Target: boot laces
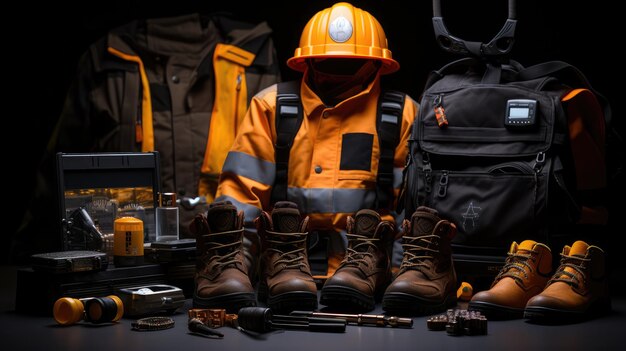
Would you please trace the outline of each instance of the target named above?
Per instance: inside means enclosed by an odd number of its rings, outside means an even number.
[[[527,262],[534,257],[531,255],[538,252],[534,250],[526,250],[531,252],[531,254],[509,253],[504,265],[494,280],[494,284],[500,280],[505,277],[510,277],[521,282],[522,282],[522,279],[517,272],[521,272],[526,280],[529,276],[528,273],[533,271],[532,265]]]
[[[590,259],[582,257],[573,256],[565,255],[561,253],[561,263],[557,271],[553,276],[548,283],[549,284],[560,281],[568,284],[572,286],[577,286],[581,283],[579,277],[582,277],[584,283],[584,276],[585,278],[584,269],[584,263],[590,261]],[[571,272],[566,270],[567,266],[579,274],[575,274]]]
[[[278,240],[267,239],[267,243],[271,246],[266,250],[276,252],[279,256],[275,263],[276,264],[284,263],[285,265],[284,269],[296,269],[302,267],[306,267],[305,260],[305,249],[304,245],[306,241],[306,236],[298,237],[294,235],[297,239],[286,242]],[[293,250],[289,251],[284,251],[279,248],[282,246],[292,246],[297,247]]]
[[[417,237],[403,237],[403,241],[402,245],[404,253],[401,269],[405,269],[422,266],[429,267],[429,265],[426,261],[434,260],[434,253],[440,253],[438,249],[431,248],[431,246],[438,246],[440,237],[437,235],[430,234],[432,235],[425,235]]]
[[[224,267],[228,265],[237,263],[238,261],[236,257],[239,251],[235,248],[241,244],[238,240],[231,243],[207,242],[207,246],[208,248],[205,252],[203,256],[203,262],[209,262],[209,260],[215,260],[218,262],[216,267],[220,268]],[[219,252],[223,249],[228,249],[229,252],[223,255],[218,255],[217,252]],[[213,255],[208,254],[212,251],[214,251],[217,253]]]
[[[375,242],[377,242],[381,239],[376,238],[372,238],[361,235],[356,234],[352,234],[346,233],[349,243],[354,244],[347,247],[346,255],[340,266],[349,265],[353,265],[355,266],[362,262],[367,266],[369,266],[370,261],[365,258],[367,257],[374,257],[372,252],[368,249],[371,247],[377,248]]]

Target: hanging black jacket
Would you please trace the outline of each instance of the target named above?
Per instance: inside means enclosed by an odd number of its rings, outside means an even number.
[[[68,94],[61,116],[48,146],[46,161],[42,167],[50,172],[38,178],[37,194],[18,236],[19,241],[23,242],[26,228],[33,226],[48,231],[33,247],[56,245],[58,222],[50,224],[55,212],[48,206],[57,204],[49,201],[56,191],[53,174],[50,170],[54,170],[53,157],[56,152],[159,151],[161,163],[161,190],[178,193],[179,199],[205,197],[208,204],[213,200],[222,164],[233,141],[239,122],[244,115],[251,97],[262,89],[279,81],[280,77],[271,30],[265,22],[255,25],[237,21],[225,16],[192,14],[184,16],[134,21],[114,29],[90,46],[79,62],[76,78]],[[192,209],[181,208],[181,236],[186,236],[187,224],[193,216],[205,207],[198,206]]]

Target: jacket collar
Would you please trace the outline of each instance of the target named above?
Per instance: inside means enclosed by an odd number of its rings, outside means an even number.
[[[374,97],[377,100],[380,93],[380,71],[363,91],[338,103],[334,108],[341,109],[354,109],[364,105]],[[307,83],[309,70],[307,68],[302,79],[300,92],[304,111],[306,116],[310,116],[318,109],[322,109],[327,108],[319,97],[311,88]]]
[[[192,14],[175,17],[151,20],[136,20],[111,30],[106,37],[106,45],[129,55],[140,56],[145,52],[154,53],[156,46],[150,43],[150,34],[164,36],[163,26],[172,25],[191,30],[190,36],[187,40],[212,42],[211,49],[204,57],[198,68],[198,75],[209,75],[212,71],[212,55],[208,54],[212,52],[216,42],[225,43],[239,47],[256,55],[253,65],[258,66],[273,67],[275,58],[272,54],[272,50],[262,50],[273,32],[266,22],[262,22],[256,25],[231,19],[226,14],[215,14],[207,15]],[[173,33],[176,38],[187,35],[187,31]],[[208,35],[214,36],[209,39]]]

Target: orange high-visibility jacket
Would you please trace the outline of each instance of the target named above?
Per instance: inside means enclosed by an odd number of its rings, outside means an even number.
[[[362,92],[345,100],[333,107],[327,107],[306,83],[306,72],[300,90],[304,116],[301,126],[295,137],[290,153],[288,175],[288,200],[297,203],[301,212],[310,217],[309,230],[345,232],[346,218],[363,208],[373,208],[376,195],[376,183],[380,150],[376,125],[378,103],[380,92],[380,79],[378,75]],[[224,164],[216,200],[229,200],[245,212],[245,225],[250,228],[254,227],[253,221],[262,210],[270,210],[270,196],[275,177],[275,163],[274,146],[276,139],[275,119],[277,86],[273,85],[254,96],[237,136]],[[400,139],[395,151],[394,164],[394,186],[396,197],[399,192],[411,126],[418,109],[417,103],[407,95],[405,100],[400,129]],[[386,220],[394,220],[391,209],[377,209]],[[358,153],[351,152],[348,160],[342,150],[347,148],[358,148]]]

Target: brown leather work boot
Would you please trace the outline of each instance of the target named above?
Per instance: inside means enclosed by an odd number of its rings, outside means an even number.
[[[505,319],[522,318],[526,304],[530,298],[540,293],[544,288],[550,276],[552,268],[552,257],[550,249],[546,245],[530,240],[525,240],[520,245],[513,241],[504,265],[494,280],[490,289],[475,294],[469,303],[469,309],[478,311],[492,319]]]
[[[242,307],[255,306],[256,302],[254,289],[249,278],[242,245],[243,235],[243,211],[238,212],[236,207],[227,201],[211,204],[206,215],[198,214],[190,226],[190,231],[196,235],[196,246],[198,257],[195,280],[195,289],[193,297],[193,307],[198,308],[224,308],[234,314]]]
[[[258,293],[260,301],[266,301],[268,307],[275,311],[312,310],[317,309],[317,290],[315,282],[311,274],[307,254],[307,233],[308,217],[302,220],[296,204],[288,201],[282,201],[276,203],[271,214],[263,211],[256,221],[258,231],[261,241],[261,275]]]
[[[321,291],[320,303],[334,308],[372,310],[375,304],[375,295],[383,292],[391,277],[389,254],[386,248],[386,235],[393,233],[394,225],[387,221],[381,221],[380,215],[372,210],[364,209],[357,212],[354,218],[348,216],[346,229],[348,241],[348,245],[346,255],[337,270],[325,283]]]
[[[437,211],[428,207],[420,206],[412,215],[410,221],[405,219],[403,225],[402,245],[404,254],[398,275],[386,290],[383,299],[383,310],[399,314],[429,314],[444,310],[456,304],[456,275],[452,259],[450,241],[456,233],[456,227],[450,221],[440,219]]]
[[[608,281],[605,265],[605,254],[603,250],[596,246],[589,245],[583,241],[575,241],[571,247],[566,245],[563,249],[560,266],[550,280],[543,292],[529,300],[525,308],[524,317],[534,321],[561,322],[577,321],[608,312],[611,308],[611,302],[609,294]]]

